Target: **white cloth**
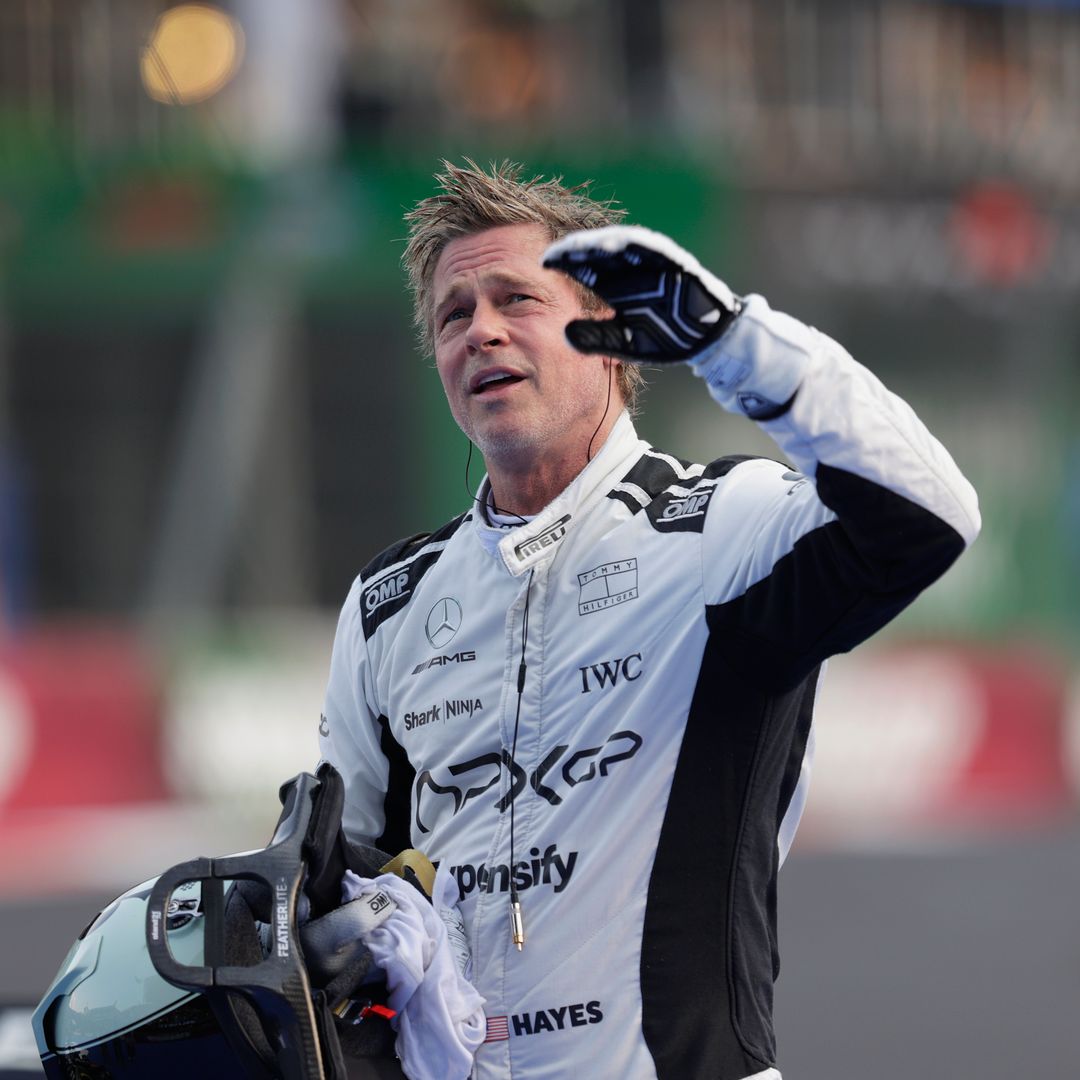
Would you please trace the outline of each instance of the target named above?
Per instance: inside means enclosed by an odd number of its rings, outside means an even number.
[[[459,971],[459,961],[448,939],[444,912],[454,906],[459,888],[455,879],[443,865],[436,876],[431,905],[413,886],[395,875],[385,873],[374,879],[362,879],[348,871],[342,886],[346,902],[374,892],[388,893],[397,908],[377,926],[362,933],[363,941],[386,976],[389,992],[388,1005],[398,1013],[394,1021],[398,1031],[396,1050],[404,1072],[411,1080],[465,1080],[472,1071],[474,1054],[486,1036],[485,1001]]]
[[[392,914],[397,907],[384,890],[366,892],[347,902],[323,916],[301,924],[299,930],[303,952],[309,973],[322,985],[339,976],[367,952],[363,939],[364,934],[379,925]],[[264,948],[270,949],[272,927],[267,923],[261,927]],[[362,980],[366,982],[376,977],[378,973],[373,971]]]

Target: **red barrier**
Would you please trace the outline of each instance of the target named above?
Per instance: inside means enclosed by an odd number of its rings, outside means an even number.
[[[1021,650],[982,652],[952,650],[977,683],[984,708],[981,733],[955,786],[946,794],[937,810],[941,816],[978,817],[1005,821],[1055,813],[1073,802],[1065,755],[1065,705],[1066,683],[1063,671],[1039,654]]]
[[[1065,673],[1048,654],[1021,647],[967,647],[937,644],[864,651],[832,662],[816,716],[817,752],[807,811],[805,838],[824,843],[847,839],[867,842],[921,838],[949,831],[985,831],[1040,823],[1071,813],[1075,803],[1066,761]]]
[[[15,811],[73,806],[111,805],[151,801],[168,797],[160,753],[160,691],[149,659],[128,634],[97,627],[64,627],[31,631],[0,645],[0,818]]]

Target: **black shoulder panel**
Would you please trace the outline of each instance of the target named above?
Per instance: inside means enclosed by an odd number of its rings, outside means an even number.
[[[647,516],[657,532],[702,532],[708,505],[715,490],[715,480],[724,476],[740,463],[756,459],[750,455],[732,455],[712,461],[700,476],[673,482],[681,488],[680,492],[663,491],[645,508]]]
[[[471,519],[471,514],[466,513],[459,516],[432,534],[419,534],[393,544],[365,566],[360,575],[360,580],[365,586],[361,591],[359,600],[365,637],[370,638],[379,625],[406,605],[420,579],[438,560],[443,549],[430,550],[431,545],[448,540],[463,523]]]
[[[724,476],[736,466],[747,461],[764,459],[762,455],[750,455],[741,454],[737,455],[728,455],[715,460],[707,465],[701,479],[716,479]]]
[[[963,539],[952,527],[921,506],[870,481],[826,465],[818,465],[816,481],[820,499],[843,516],[802,535],[765,576],[736,597],[706,609],[710,631],[724,638],[732,665],[748,679],[775,689],[797,684],[825,658],[851,649],[890,621],[948,568],[964,548]]]
[[[700,475],[684,478],[664,459],[645,452],[622,479],[621,484],[632,485],[645,494],[649,501],[643,505],[638,497],[628,491],[615,489],[608,493],[608,497],[622,502],[634,514],[644,509],[653,528],[659,532],[702,532],[706,510],[715,488],[713,481],[724,476],[739,463],[755,459],[754,455],[729,455],[711,462]],[[685,471],[689,463],[676,458]],[[670,491],[670,487],[679,487],[679,491]]]
[[[670,463],[663,459],[647,452],[641,455],[620,483],[633,485],[642,491],[652,499],[661,494],[668,485],[682,482]],[[608,497],[624,502],[634,514],[643,508],[637,500],[623,492],[614,490],[608,493]],[[675,458],[684,469],[689,467],[691,463]]]
[[[411,551],[416,550],[433,534],[425,533],[417,533],[410,537],[399,540],[389,546],[367,563],[362,569],[359,576],[362,582],[367,582],[376,576],[388,567],[407,558]]]

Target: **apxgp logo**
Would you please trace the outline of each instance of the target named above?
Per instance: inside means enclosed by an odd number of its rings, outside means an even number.
[[[579,616],[622,604],[638,597],[638,569],[636,557],[598,566],[577,576],[579,587]]]
[[[417,774],[415,785],[416,827],[420,833],[431,832],[431,823],[439,816],[455,816],[471,801],[480,797],[500,784],[504,768],[509,774],[509,789],[493,803],[501,814],[517,799],[527,785],[552,806],[560,805],[577,785],[607,777],[612,767],[635,756],[643,744],[643,738],[634,731],[624,730],[611,734],[602,745],[576,750],[564,757],[570,749],[569,744],[556,744],[531,773],[527,773],[506,750],[484,754],[446,768],[450,780],[440,784],[429,769]]]

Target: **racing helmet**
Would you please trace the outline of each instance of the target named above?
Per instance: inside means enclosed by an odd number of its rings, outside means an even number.
[[[282,813],[270,845],[259,851],[182,863],[116,897],[77,938],[31,1020],[47,1080],[245,1077],[290,1080],[355,1080],[404,1076],[395,1058],[385,983],[366,950],[360,949],[342,969],[305,962],[300,924],[340,905],[340,881],[346,869],[371,878],[392,860],[383,851],[348,844],[340,828],[344,784],[334,769],[325,763],[314,776],[304,772],[281,787]]]

